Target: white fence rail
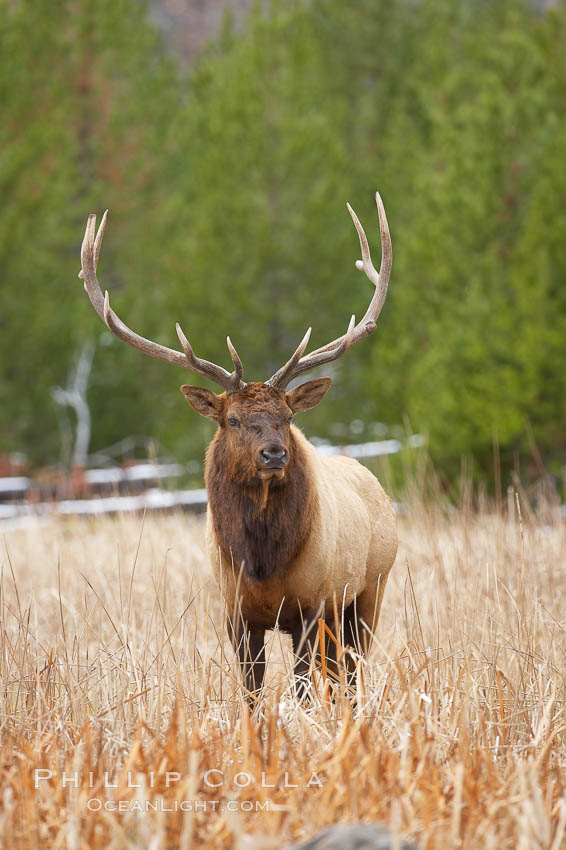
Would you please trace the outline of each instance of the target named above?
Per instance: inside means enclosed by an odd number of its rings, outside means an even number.
[[[165,490],[153,486],[136,495],[123,495],[115,494],[93,498],[52,500],[35,502],[25,500],[25,496],[36,487],[34,480],[23,477],[0,478],[0,523],[1,528],[24,526],[34,522],[45,523],[58,516],[90,516],[157,510],[179,509],[200,512],[206,510],[207,494],[205,489]],[[142,484],[179,477],[187,471],[181,464],[160,464],[142,463],[123,468],[116,467],[84,470],[84,481],[88,488],[96,489],[121,488],[131,485],[138,487]],[[316,446],[318,453],[325,457],[343,455],[354,458],[367,459],[398,453],[403,447],[399,440],[386,440],[353,445],[339,446],[320,444]],[[409,445],[416,447],[424,444],[419,434],[409,438]],[[12,500],[7,503],[1,500],[7,498]]]

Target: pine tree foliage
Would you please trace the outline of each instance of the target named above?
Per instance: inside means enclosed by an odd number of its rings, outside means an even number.
[[[77,277],[81,237],[88,212],[110,206],[112,223],[105,243],[101,271],[113,270],[105,279],[119,310],[123,291],[128,293],[128,320],[143,322],[146,307],[151,327],[151,298],[144,300],[144,290],[156,285],[159,255],[169,223],[167,187],[177,178],[172,159],[179,153],[176,144],[171,145],[180,96],[171,62],[162,55],[153,29],[147,25],[141,5],[124,0],[103,0],[95,5],[81,0],[56,0],[46,5],[24,0],[16,4],[0,2],[3,48],[0,52],[1,122],[0,188],[3,200],[0,216],[0,256],[2,303],[0,339],[0,427],[3,450],[25,449],[34,462],[56,459],[58,447],[57,408],[51,397],[52,386],[62,382],[85,336],[112,340],[93,314]],[[149,431],[156,424],[150,397],[134,389],[142,369],[135,356],[116,344],[116,350],[96,359],[90,399],[94,410],[94,440],[99,444],[137,429],[141,420]]]
[[[362,218],[377,261],[379,238],[373,191],[381,191],[393,232],[394,264],[389,296],[375,334],[333,367],[334,389],[325,404],[308,416],[311,431],[328,436],[335,421],[403,422],[428,434],[435,459],[448,473],[468,454],[487,472],[496,438],[506,462],[536,446],[556,474],[566,458],[566,167],[566,2],[545,10],[520,0],[380,0],[345,4],[336,0],[258,4],[241,33],[232,33],[228,20],[221,36],[204,51],[186,80],[165,55],[141,4],[132,0],[55,0],[50,5],[0,0],[3,45],[0,54],[0,191],[0,256],[2,303],[0,318],[0,450],[24,448],[36,462],[56,459],[59,439],[50,388],[63,380],[85,335],[113,343],[97,352],[89,398],[93,412],[94,449],[134,432],[153,434],[177,457],[198,456],[211,430],[183,409],[178,387],[188,376],[114,343],[93,314],[76,279],[78,251],[87,212],[111,207],[100,272],[117,312],[138,332],[175,347],[174,323],[179,320],[198,354],[228,365],[227,333],[239,349],[249,379],[264,379],[287,358],[311,323],[314,346],[342,334],[353,311],[360,317],[372,296],[369,284],[353,267],[360,248],[344,203],[349,200]]]

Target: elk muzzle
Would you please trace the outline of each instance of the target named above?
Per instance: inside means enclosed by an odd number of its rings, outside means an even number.
[[[279,478],[283,477],[284,473],[284,468],[288,461],[288,455],[287,451],[283,445],[279,443],[271,443],[259,449],[258,456],[258,473],[260,478],[265,478],[273,476]]]

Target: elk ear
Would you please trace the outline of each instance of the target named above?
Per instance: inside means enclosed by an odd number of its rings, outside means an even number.
[[[301,412],[313,408],[320,403],[328,390],[332,382],[332,378],[326,377],[316,379],[312,380],[292,390],[286,394],[286,402],[293,412]]]
[[[188,385],[183,385],[180,389],[189,404],[201,415],[215,420],[220,421],[222,417],[224,409],[224,398],[205,388]]]

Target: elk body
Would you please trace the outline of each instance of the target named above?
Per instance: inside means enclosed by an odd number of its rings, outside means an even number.
[[[183,353],[154,343],[132,332],[110,308],[108,293],[103,297],[95,274],[107,217],[106,213],[95,236],[95,216],[89,216],[81,253],[84,286],[97,313],[116,336],[139,350],[212,379],[224,389],[221,394],[190,385],[180,387],[187,401],[198,413],[215,421],[219,426],[206,454],[205,476],[208,492],[207,545],[214,576],[227,604],[231,636],[243,669],[245,686],[252,694],[261,688],[265,667],[264,634],[277,625],[291,634],[296,658],[295,673],[304,674],[309,666],[309,641],[314,637],[312,628],[321,616],[342,626],[338,642],[327,640],[326,653],[330,668],[336,673],[336,646],[351,645],[365,652],[378,621],[385,585],[398,548],[393,505],[375,477],[361,463],[345,457],[322,458],[292,421],[294,415],[318,405],[330,387],[331,378],[317,378],[288,391],[289,382],[303,372],[336,360],[351,346],[374,331],[386,295],[391,266],[391,247],[386,217],[380,197],[376,194],[381,233],[382,259],[379,274],[373,266],[365,233],[354,211],[347,205],[358,233],[363,260],[355,262],[376,288],[363,320],[356,324],[353,315],[345,334],[305,356],[311,328],[287,363],[265,382],[244,382],[242,362],[228,337],[227,342],[234,368],[231,372],[196,356],[178,324],[177,329]]]

